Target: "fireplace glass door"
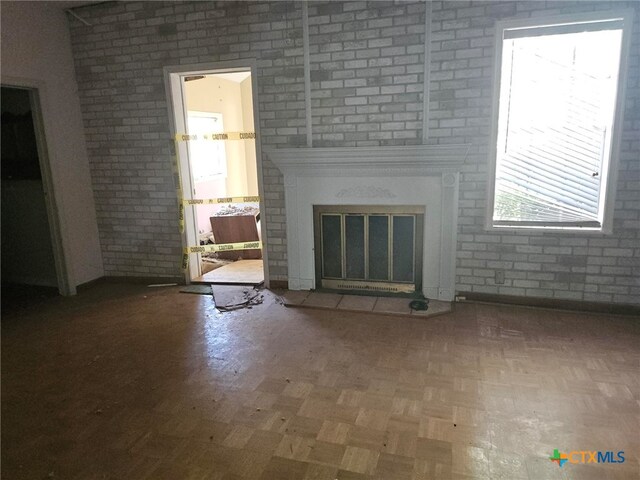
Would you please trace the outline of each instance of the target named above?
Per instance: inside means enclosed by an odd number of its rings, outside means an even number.
[[[410,293],[421,290],[422,266],[422,240],[424,208],[415,206],[357,206],[351,205],[329,206],[314,206],[315,251],[316,279],[318,287],[335,290],[358,290],[371,292]]]

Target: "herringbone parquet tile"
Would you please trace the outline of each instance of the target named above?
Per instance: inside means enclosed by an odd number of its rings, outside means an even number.
[[[264,306],[218,315],[208,297],[179,294],[176,289],[154,290],[104,285],[95,287],[76,298],[52,300],[43,306],[4,317],[2,325],[2,472],[6,479],[144,479],[371,480],[454,479],[637,479],[640,448],[640,322],[637,318],[482,305],[461,304],[452,314],[427,319],[289,309],[268,298]],[[568,464],[561,467],[549,460],[554,450],[625,450],[624,464]]]

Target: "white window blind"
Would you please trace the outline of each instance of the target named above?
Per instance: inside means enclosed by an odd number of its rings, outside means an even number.
[[[612,127],[614,118],[622,36],[620,21],[561,26],[505,30],[502,43],[493,219],[493,226],[601,227],[603,218],[603,198],[610,156]]]

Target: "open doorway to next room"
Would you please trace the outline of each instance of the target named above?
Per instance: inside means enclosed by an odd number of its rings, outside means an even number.
[[[250,71],[191,74],[181,77],[184,120],[187,135],[188,173],[191,186],[191,198],[204,200],[203,204],[185,207],[193,210],[186,217],[186,228],[193,228],[192,236],[199,245],[230,244],[261,241],[260,228],[260,215],[254,125],[252,81]],[[254,249],[199,253],[196,266],[191,262],[191,280],[196,282],[256,285],[264,281],[262,249]]]

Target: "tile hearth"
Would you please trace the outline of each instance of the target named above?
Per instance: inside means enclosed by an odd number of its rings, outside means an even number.
[[[285,306],[354,312],[371,313],[386,315],[397,315],[426,318],[453,312],[453,303],[430,299],[429,308],[425,311],[412,310],[409,306],[411,298],[365,296],[306,291],[298,291],[286,290],[281,296]]]

